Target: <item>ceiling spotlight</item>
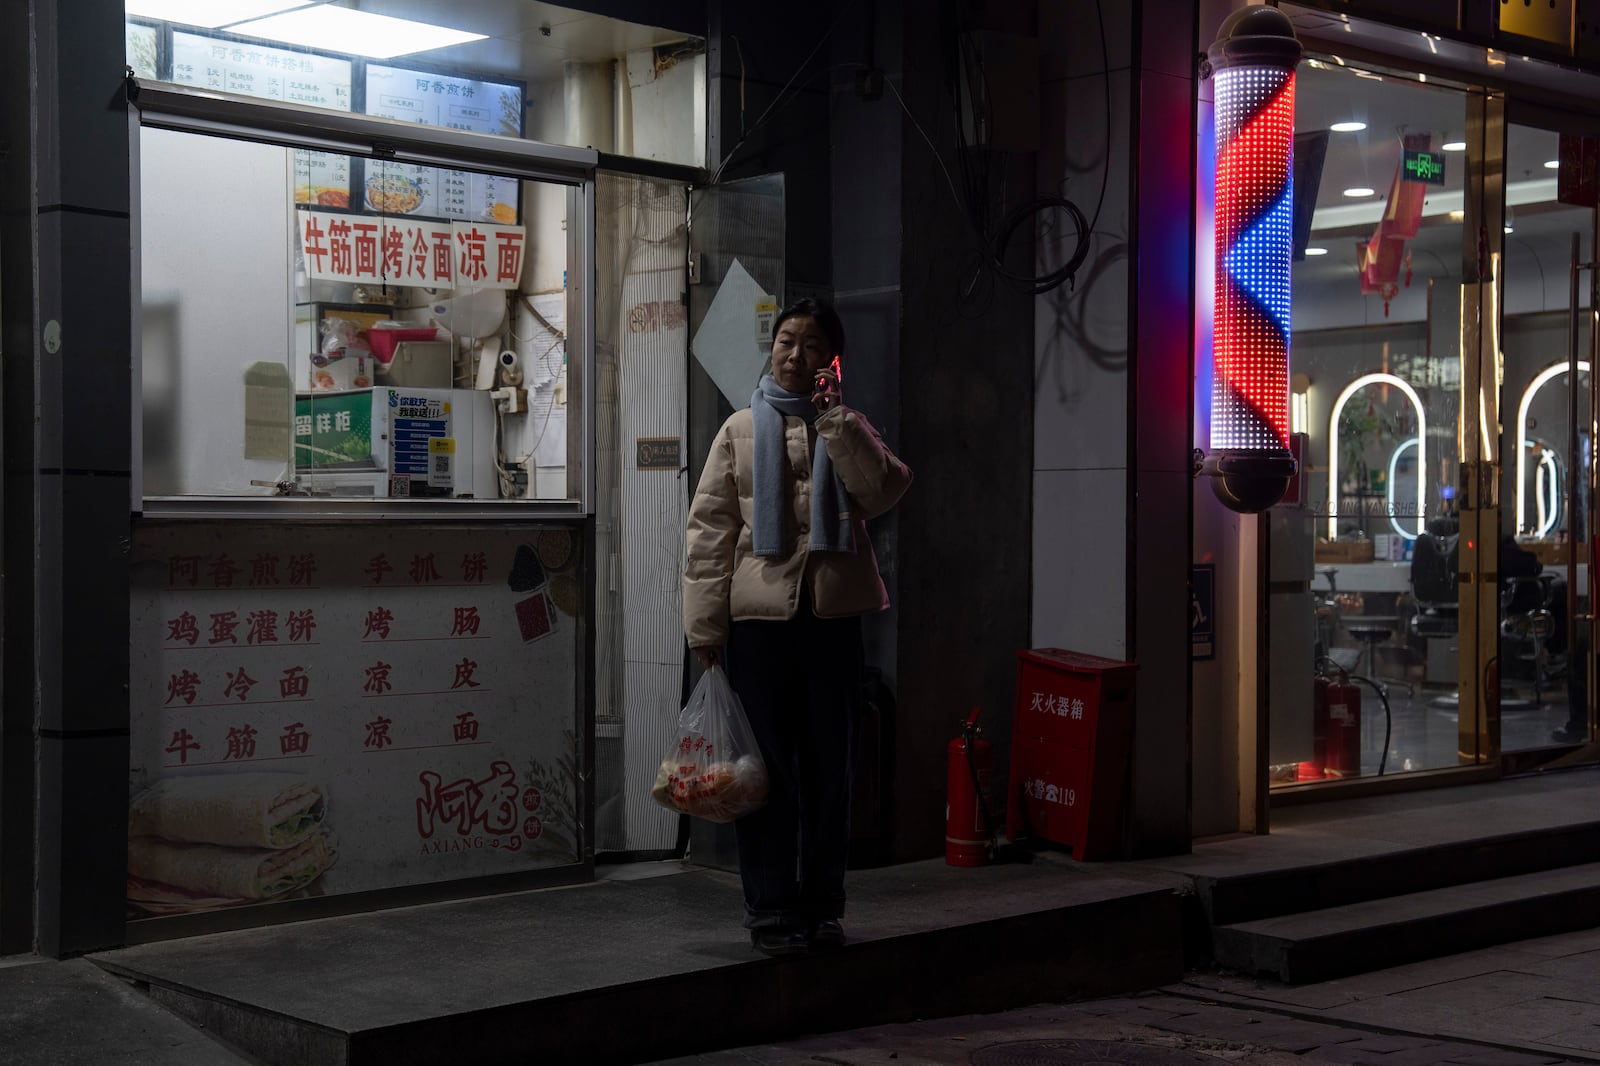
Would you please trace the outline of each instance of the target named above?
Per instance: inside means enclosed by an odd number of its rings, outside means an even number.
[[[1465,215],[1464,210],[1452,210],[1448,212],[1448,218],[1453,221],[1460,221],[1464,219]]]
[[[1305,256],[1319,256],[1327,254],[1327,249],[1322,247],[1307,246],[1304,250]]]
[[[1443,151],[1456,152],[1465,151],[1467,144],[1463,141],[1451,141],[1445,143],[1441,146]]]
[[[1351,120],[1333,123],[1329,128],[1334,132],[1356,132],[1366,129],[1367,127],[1365,122]]]
[[[1548,160],[1542,165],[1547,169],[1559,169],[1561,164],[1559,159],[1553,159],[1552,160]]]
[[[1367,187],[1351,187],[1343,190],[1343,195],[1348,198],[1359,198],[1370,197],[1375,194],[1375,190]]]
[[[1504,233],[1509,234],[1514,233],[1514,227],[1509,221],[1504,224]]]

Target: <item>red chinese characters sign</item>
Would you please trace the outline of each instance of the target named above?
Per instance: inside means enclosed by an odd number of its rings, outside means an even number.
[[[514,288],[521,277],[527,236],[523,227],[491,223],[382,218],[314,211],[296,212],[299,240],[309,279],[424,287]]]

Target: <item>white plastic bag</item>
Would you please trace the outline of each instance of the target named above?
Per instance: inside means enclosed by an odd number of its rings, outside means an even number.
[[[729,822],[764,805],[768,794],[768,774],[752,731],[739,700],[720,665],[706,670],[681,712],[675,739],[662,761],[651,796],[667,809],[716,822]]]

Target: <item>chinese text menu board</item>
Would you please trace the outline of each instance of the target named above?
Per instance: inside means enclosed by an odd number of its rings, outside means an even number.
[[[295,214],[307,276],[312,279],[434,287],[515,288],[520,277],[526,236],[522,227],[468,222],[375,219],[330,212],[299,210]]]
[[[579,537],[566,526],[471,530],[288,526],[243,528],[152,526],[140,530],[134,550],[129,915],[142,918],[470,878],[572,863],[581,854],[577,682],[582,603]]]
[[[522,87],[404,69],[371,63],[366,66],[365,110],[368,114],[447,128],[501,136],[521,137],[523,126],[523,96]],[[518,221],[519,182],[516,178],[420,166],[388,164],[379,173],[370,167],[364,196],[367,208],[384,213],[508,223]]]
[[[255,44],[248,44],[175,30],[172,35],[172,81],[223,92],[345,111],[352,110],[352,63],[348,60]],[[344,208],[350,207],[351,171],[349,156],[331,153],[295,151],[295,201],[327,207]]]

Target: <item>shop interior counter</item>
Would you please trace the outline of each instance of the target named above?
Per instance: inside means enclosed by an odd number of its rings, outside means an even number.
[[[1312,590],[1327,592],[1330,587],[1327,574],[1330,570],[1334,572],[1334,583],[1340,592],[1397,593],[1410,591],[1412,563],[1408,561],[1381,561],[1377,562],[1337,564],[1316,563],[1312,584]],[[1575,579],[1582,597],[1587,591],[1587,564],[1580,563],[1576,567]],[[1567,571],[1566,564],[1551,564],[1544,567],[1543,573],[1565,578]]]

